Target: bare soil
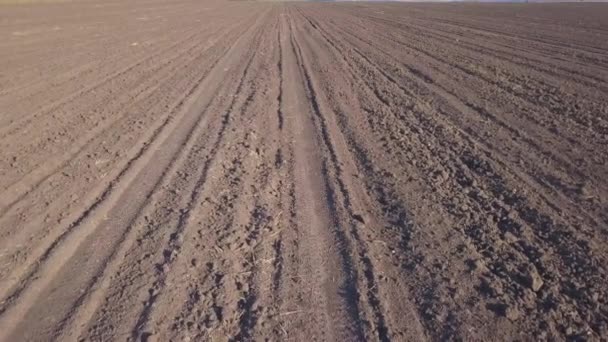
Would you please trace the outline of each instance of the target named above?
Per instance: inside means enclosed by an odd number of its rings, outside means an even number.
[[[608,6],[601,4],[510,5],[448,4],[210,2],[196,1],[97,1],[2,5],[0,12],[0,341],[351,341],[524,340],[531,341],[608,341]]]

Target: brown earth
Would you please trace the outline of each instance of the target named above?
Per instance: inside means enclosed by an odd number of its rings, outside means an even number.
[[[598,4],[522,5],[202,2],[198,1],[96,1],[1,6],[0,16],[0,341],[202,341],[272,341],[608,340],[608,6]]]

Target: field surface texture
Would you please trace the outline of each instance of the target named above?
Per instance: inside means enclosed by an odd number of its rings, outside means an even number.
[[[608,6],[599,4],[517,5],[345,3],[272,3],[180,1],[95,1],[1,5],[0,10],[0,341],[439,341],[444,340],[607,341],[608,335]]]

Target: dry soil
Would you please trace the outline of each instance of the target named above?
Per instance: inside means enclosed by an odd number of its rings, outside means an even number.
[[[0,16],[0,341],[263,341],[588,340],[608,340],[608,6],[604,4],[526,5],[157,1],[96,1],[1,5]]]

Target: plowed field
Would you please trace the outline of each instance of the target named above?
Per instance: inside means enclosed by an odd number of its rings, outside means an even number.
[[[301,3],[175,1],[95,1],[0,5],[0,341],[373,341],[608,340],[608,6],[601,4],[512,5],[471,4]]]

